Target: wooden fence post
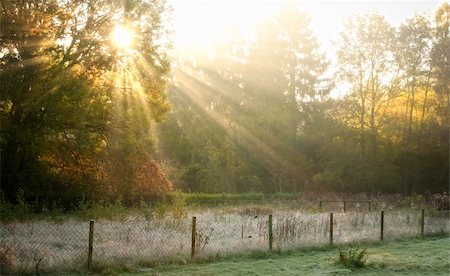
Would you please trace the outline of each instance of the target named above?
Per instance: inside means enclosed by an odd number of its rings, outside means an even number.
[[[272,220],[272,214],[270,214],[269,217],[268,225],[269,227],[269,251],[272,252],[273,246],[273,237]]]
[[[89,269],[90,269],[92,264],[93,246],[94,225],[94,220],[90,220],[89,227],[88,251],[88,262],[87,264]]]
[[[383,241],[384,239],[384,211],[381,211],[381,215],[380,228],[380,240]]]
[[[368,201],[368,209],[370,213],[371,211],[372,207],[371,209],[372,205],[372,202],[370,201]]]
[[[421,237],[424,237],[424,225],[425,213],[425,209],[422,209],[421,216]]]
[[[322,209],[323,205],[322,200],[319,200],[319,208],[321,212],[323,208]]]
[[[346,202],[344,199],[343,204],[344,214],[346,211]]]
[[[195,257],[195,253],[196,239],[196,216],[192,217],[192,228],[191,245],[191,257]]]
[[[333,213],[330,213],[330,226],[329,231],[330,241],[330,245],[333,245],[333,222],[334,224],[333,219]]]

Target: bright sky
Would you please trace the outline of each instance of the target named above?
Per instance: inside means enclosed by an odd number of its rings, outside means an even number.
[[[407,19],[417,13],[429,15],[430,19],[434,17],[434,13],[443,1],[433,0],[423,1],[335,1],[331,0],[325,1],[316,0],[284,1],[269,1],[253,0],[239,1],[199,0],[195,1],[189,0],[168,0],[173,7],[174,50],[179,53],[183,52],[191,54],[205,51],[216,42],[221,40],[227,33],[231,29],[239,31],[242,36],[252,37],[257,24],[262,20],[273,15],[287,4],[297,1],[299,9],[308,11],[311,17],[311,26],[318,39],[323,51],[331,62],[327,75],[332,76],[335,68],[336,58],[336,52],[333,42],[337,41],[347,18],[353,15],[370,12],[377,12],[384,16],[391,25],[397,27]],[[343,84],[334,88],[330,95],[338,97],[344,94],[348,88]]]
[[[289,1],[257,1],[253,0],[239,1],[199,0],[195,1],[183,0],[168,0],[174,9],[173,20],[175,49],[180,49],[188,47],[206,48],[216,41],[223,37],[228,29],[233,28],[239,30],[241,34],[248,36],[252,35],[256,25],[261,19],[272,15]],[[346,18],[354,14],[372,11],[376,11],[385,16],[392,25],[397,26],[407,18],[417,13],[422,13],[426,12],[432,15],[442,1],[430,0],[424,1],[310,1],[290,1],[297,2],[300,9],[308,11],[311,15],[311,24],[321,44],[326,49],[331,47],[331,40],[337,40],[339,33],[342,29]]]

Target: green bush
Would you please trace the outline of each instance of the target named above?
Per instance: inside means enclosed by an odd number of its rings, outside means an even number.
[[[185,193],[184,195],[181,191],[177,190],[178,191],[175,191],[171,206],[171,210],[174,217],[174,218],[178,219],[185,218],[187,217],[188,209],[186,202]]]
[[[83,201],[80,201],[79,205],[76,212],[78,216],[84,219],[108,219],[112,220],[113,219],[124,220],[126,217],[128,212],[122,201],[122,197],[118,197],[114,203],[106,203],[103,201],[87,203]]]
[[[2,221],[23,220],[31,217],[33,213],[33,207],[27,203],[24,198],[24,191],[20,188],[17,193],[17,203],[13,204],[9,202],[4,198],[3,194],[0,195],[0,220]]]
[[[350,249],[347,251],[342,251],[339,247],[339,255],[336,261],[336,263],[342,265],[346,267],[358,267],[356,268],[364,267],[367,260],[367,247],[361,249],[357,247],[358,248]]]
[[[163,218],[167,213],[169,209],[169,205],[166,200],[162,200],[155,203],[153,208],[154,210],[155,216],[158,218]]]

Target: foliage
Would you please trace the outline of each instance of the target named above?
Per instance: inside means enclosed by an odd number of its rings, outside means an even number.
[[[187,207],[186,200],[184,195],[180,190],[176,190],[173,194],[172,202],[170,208],[174,218],[179,219],[188,217],[187,216]]]
[[[330,77],[329,62],[323,52],[310,25],[310,16],[291,4],[260,24],[252,41],[231,31],[213,50],[215,55],[204,52],[178,57],[169,87],[168,27],[170,23],[165,0],[114,1],[110,0],[81,0],[69,2],[49,0],[2,1],[0,21],[2,28],[0,36],[0,110],[1,190],[8,201],[19,207],[2,203],[2,212],[20,215],[31,211],[25,203],[35,201],[37,210],[69,208],[81,200],[91,202],[79,210],[94,209],[92,216],[110,216],[105,209],[133,205],[158,199],[173,188],[182,190],[166,196],[167,202],[157,203],[156,212],[163,216],[174,204],[177,215],[182,216],[188,203],[204,201],[223,202],[229,200],[295,199],[297,194],[308,192],[329,192],[402,193],[407,196],[425,193],[442,193],[449,184],[449,124],[448,108],[450,101],[448,51],[450,42],[448,21],[450,10],[448,3],[444,3],[437,9],[434,20],[424,15],[413,16],[394,29],[382,15],[372,13],[349,18],[336,45],[338,57],[336,73]],[[110,36],[116,25],[122,25],[137,33],[131,49],[122,49],[111,43]],[[330,92],[335,85],[343,95],[331,97]],[[51,202],[59,202],[57,208],[50,208]],[[146,217],[152,217],[152,211],[143,211]],[[120,195],[122,200],[114,207],[114,202]]]
[[[196,64],[185,58],[174,71],[175,80],[169,96],[173,109],[166,122],[161,125],[159,154],[166,160],[174,161],[177,179],[174,185],[185,192],[226,193],[255,192],[272,193],[329,192],[402,193],[406,195],[441,192],[448,188],[448,98],[448,34],[448,4],[444,3],[437,10],[434,22],[425,15],[414,15],[395,28],[380,14],[372,13],[350,17],[336,44],[338,57],[334,82],[342,94],[331,98],[329,93],[333,84],[326,76],[327,62],[309,25],[308,15],[291,6],[259,25],[254,40],[247,40],[231,31],[216,48],[214,57],[210,58],[205,53],[195,55]]]
[[[132,1],[120,2],[109,0],[85,0],[66,2],[48,0],[2,1],[1,9],[0,70],[1,75],[0,118],[1,176],[2,190],[8,200],[13,201],[17,192],[22,188],[26,201],[36,200],[40,209],[48,209],[50,202],[60,200],[67,208],[83,197],[110,200],[122,196],[124,202],[128,204],[134,200],[133,196],[145,188],[147,196],[170,190],[171,185],[152,157],[154,150],[150,129],[153,123],[161,121],[169,109],[166,94],[169,63],[166,53],[167,22],[163,21],[166,11],[165,1]],[[121,23],[137,33],[131,53],[115,46],[110,37],[116,25]],[[128,76],[124,67],[133,68],[133,77]]]
[[[338,247],[339,254],[338,259],[337,257],[336,264],[342,265],[346,267],[353,267],[360,268],[365,266],[366,265],[367,257],[367,247],[363,248],[355,247],[357,248],[351,248],[347,250],[349,251],[343,251],[339,248]]]
[[[443,192],[442,194],[436,193],[437,194],[433,194],[433,203],[435,206],[437,210],[441,211],[446,210],[450,210],[450,203],[449,196],[447,192]]]
[[[121,198],[119,196],[114,203],[108,203],[103,201],[95,202],[90,203],[80,202],[78,207],[76,211],[76,215],[85,220],[97,219],[120,220],[125,220],[128,214],[128,211],[124,205]]]
[[[158,218],[163,218],[168,212],[170,206],[168,202],[164,200],[163,201],[159,201],[154,204],[153,209],[154,207],[155,216]]]
[[[0,203],[0,220],[3,222],[15,220],[24,220],[29,218],[33,216],[34,211],[31,205],[26,202],[24,198],[24,193],[22,189],[19,189],[17,193],[16,204],[11,204],[4,196],[1,192]]]

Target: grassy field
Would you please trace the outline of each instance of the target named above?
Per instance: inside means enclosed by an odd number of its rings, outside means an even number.
[[[96,272],[108,267],[124,268],[142,265],[152,266],[164,263],[189,263],[191,259],[192,216],[196,216],[196,232],[195,255],[198,260],[221,259],[231,255],[242,256],[256,251],[265,252],[258,255],[267,255],[269,247],[269,215],[256,208],[257,213],[202,212],[187,213],[185,218],[166,217],[144,219],[143,217],[125,217],[121,220],[95,220],[92,262]],[[75,219],[60,221],[35,220],[0,224],[0,265],[4,273],[38,273],[63,271],[75,271],[87,267],[87,251],[89,228],[89,222]],[[274,250],[285,253],[295,249],[325,246],[329,243],[330,215],[326,213],[307,213],[290,210],[273,211],[272,229]],[[352,244],[356,242],[373,242],[380,239],[380,212],[349,212],[334,214],[333,240],[334,244]],[[385,212],[384,221],[384,241],[418,237],[421,232],[421,211],[417,210]],[[450,222],[448,212],[427,211],[424,220],[424,234],[431,235],[450,233]]]
[[[378,275],[450,275],[450,237],[435,237],[431,238],[409,240],[380,244],[368,245],[366,266],[362,268],[346,267],[335,263],[338,256],[338,249],[326,247],[321,249],[300,250],[279,254],[262,254],[258,256],[236,257],[228,258],[218,262],[210,263],[194,263],[183,265],[173,265],[138,269],[132,272],[124,273],[123,275],[249,275],[348,275],[353,274]],[[348,249],[352,246],[344,246],[343,249]]]

